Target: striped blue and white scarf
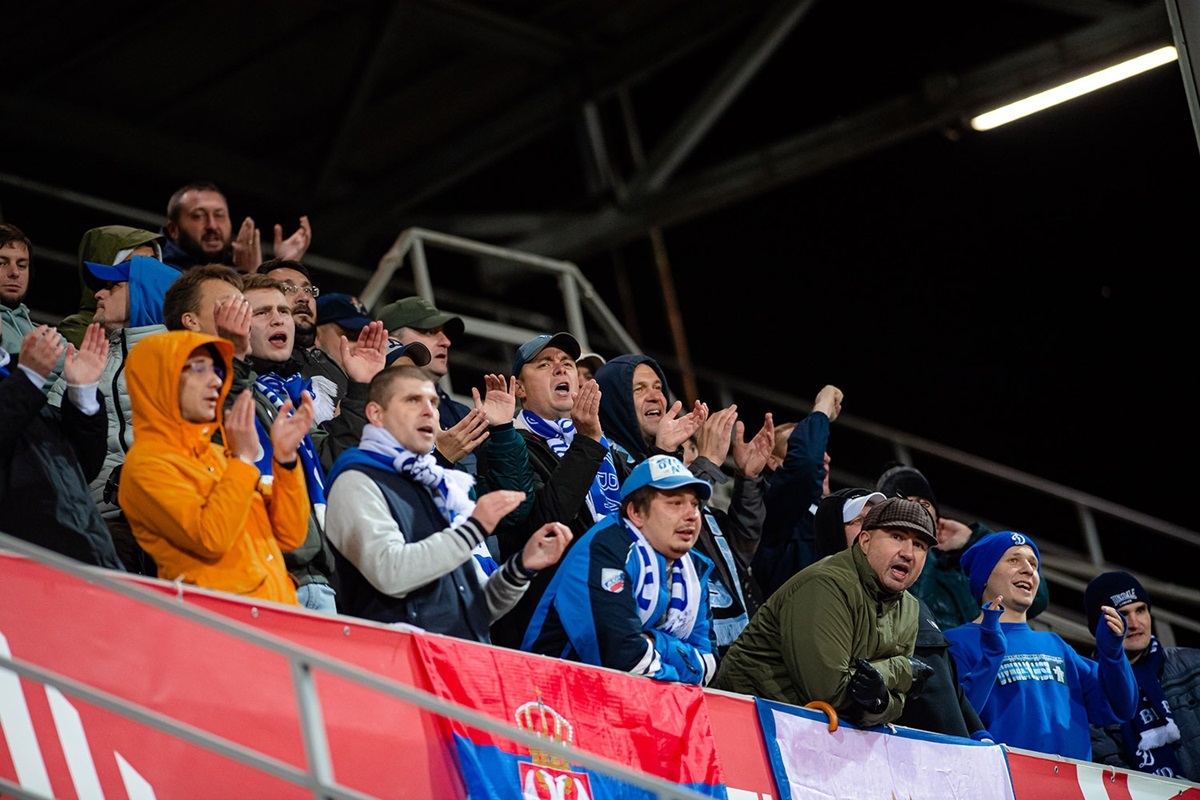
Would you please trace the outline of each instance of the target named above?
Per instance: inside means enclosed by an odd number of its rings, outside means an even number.
[[[602,435],[600,443],[607,451],[585,500],[594,522],[620,510],[620,484],[613,461],[608,440]],[[546,420],[531,411],[523,410],[514,422],[519,427],[524,427],[544,439],[558,457],[563,458],[574,438],[577,429],[571,419]]]
[[[476,502],[469,496],[476,478],[465,471],[440,467],[432,453],[420,455],[407,450],[384,428],[368,424],[364,427],[359,447],[363,451],[390,459],[392,467],[398,474],[405,475],[430,489],[434,503],[451,527],[461,524],[472,514]],[[472,551],[472,555],[484,578],[495,572],[498,566],[484,543],[479,543]]]
[[[306,485],[314,516],[323,530],[325,523],[326,498],[324,490],[325,476],[314,444],[310,435],[306,433],[298,448],[300,461],[305,473]],[[278,411],[289,398],[295,406],[299,405],[301,395],[304,391],[313,396],[311,386],[297,373],[285,379],[275,373],[262,373],[256,377],[256,386]],[[268,430],[256,416],[256,427],[259,438],[261,454],[256,463],[260,471],[263,483],[269,484],[273,478],[272,469],[273,448]]]
[[[647,625],[680,639],[687,639],[695,627],[702,600],[700,583],[693,559],[687,555],[674,561],[670,569],[669,587],[664,585],[665,577],[661,575],[660,565],[666,560],[653,549],[643,534],[626,518],[624,523],[633,541],[631,557],[636,559],[638,568],[632,591],[636,602],[639,617],[644,629]]]

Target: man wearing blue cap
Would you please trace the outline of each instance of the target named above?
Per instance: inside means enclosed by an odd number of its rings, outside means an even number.
[[[620,508],[620,485],[629,472],[624,459],[617,456],[601,429],[599,419],[599,387],[594,381],[580,382],[576,360],[581,348],[572,334],[563,332],[538,335],[517,348],[512,367],[513,396],[520,399],[521,408],[512,421],[526,458],[524,471],[507,459],[508,449],[497,451],[495,433],[479,454],[480,476],[491,486],[527,492],[531,498],[496,529],[500,556],[504,558],[522,548],[532,532],[547,521],[567,523],[578,540],[597,522]],[[518,649],[542,595],[554,576],[554,568],[541,571],[517,605],[492,626],[493,643]],[[488,376],[488,382],[502,389],[497,376]]]
[[[711,497],[711,485],[693,476],[680,460],[668,455],[654,455],[636,466],[620,489],[620,510],[597,522],[567,554],[542,597],[521,646],[526,651],[565,658],[654,678],[698,685],[706,685],[716,672],[708,582],[713,563],[692,550],[700,531],[702,503]]]
[[[1136,682],[1123,650],[1125,624],[1119,612],[1109,605],[1102,605],[1094,628],[1097,661],[1082,657],[1055,632],[1031,630],[1026,620],[1040,584],[1040,552],[1032,539],[1023,533],[1004,531],[985,536],[964,553],[960,562],[970,581],[971,593],[983,607],[975,621],[944,631],[969,701],[997,742],[1086,761],[1092,758],[1089,724],[1104,725],[1127,722],[1137,710]]]
[[[142,562],[140,552],[116,501],[117,475],[133,440],[132,410],[126,386],[125,364],[129,351],[141,340],[166,330],[164,323],[164,297],[168,288],[180,274],[177,270],[152,257],[136,255],[115,265],[84,261],[85,281],[95,293],[97,305],[92,321],[103,325],[108,341],[108,357],[98,382],[108,416],[108,439],[107,454],[101,471],[91,483],[92,495],[111,531],[119,552],[130,571],[144,572],[150,567]],[[50,389],[48,402],[60,408],[69,384],[61,377]]]
[[[322,371],[323,375],[333,381],[337,387],[337,397],[345,396],[349,380],[341,365],[342,342],[343,338],[351,346],[356,343],[362,331],[374,321],[365,306],[354,296],[342,293],[327,293],[318,297],[316,301],[316,318],[315,349],[332,368]],[[389,337],[386,363],[390,366],[400,358],[407,358],[414,366],[423,367],[429,364],[431,357],[430,351],[423,343],[415,341],[405,344]]]

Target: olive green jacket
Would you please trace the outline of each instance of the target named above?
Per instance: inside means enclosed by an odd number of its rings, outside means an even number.
[[[814,700],[827,702],[850,721],[864,726],[891,723],[900,716],[912,679],[909,657],[913,654],[919,619],[919,603],[909,592],[891,593],[882,588],[860,547],[855,546],[814,563],[791,578],[765,602],[722,660],[712,687],[802,706]],[[889,703],[880,714],[864,715],[851,698],[849,688],[854,663],[859,657],[868,661],[879,671],[890,691]]]

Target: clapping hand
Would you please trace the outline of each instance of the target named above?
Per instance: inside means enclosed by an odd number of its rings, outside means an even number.
[[[472,386],[472,392],[475,408],[482,411],[486,415],[489,427],[512,422],[515,413],[516,403],[516,378],[510,378],[506,381],[503,376],[495,374],[488,374],[484,376],[485,388],[485,393],[481,396],[477,388]]]
[[[92,323],[87,326],[79,350],[68,344],[63,369],[63,376],[69,386],[80,386],[96,384],[99,380],[107,361],[108,352],[107,339],[103,326],[98,323]]]
[[[343,369],[347,376],[353,381],[361,383],[368,383],[381,371],[386,367],[387,344],[388,336],[382,322],[374,321],[362,328],[357,341],[351,344],[346,336],[341,336],[339,345]]]
[[[286,400],[280,408],[277,416],[272,424],[270,432],[274,460],[282,464],[287,464],[296,460],[299,446],[303,439],[311,430],[315,414],[315,409],[311,396],[306,392],[301,392],[300,406],[293,411],[292,400]]]
[[[283,236],[283,226],[277,223],[274,227],[274,243],[273,252],[274,258],[301,262],[312,242],[312,232],[308,216],[301,216],[299,220],[299,228],[285,240]]]
[[[23,339],[19,359],[20,365],[34,371],[44,382],[53,371],[66,347],[56,328],[42,325],[27,333]]]
[[[759,476],[771,457],[774,445],[774,427],[772,414],[769,412],[764,415],[764,424],[758,433],[748,442],[744,440],[745,426],[741,420],[736,421],[732,447],[735,466],[745,477],[752,478]]]

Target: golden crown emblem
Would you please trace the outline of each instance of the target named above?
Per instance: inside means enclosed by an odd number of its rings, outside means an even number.
[[[539,737],[568,746],[573,744],[574,734],[573,725],[559,713],[544,703],[542,699],[541,690],[535,690],[538,699],[523,704],[516,709],[514,715],[517,726],[523,730],[534,733]],[[534,765],[562,770],[569,770],[570,766],[566,760],[555,754],[530,746],[530,754]]]

